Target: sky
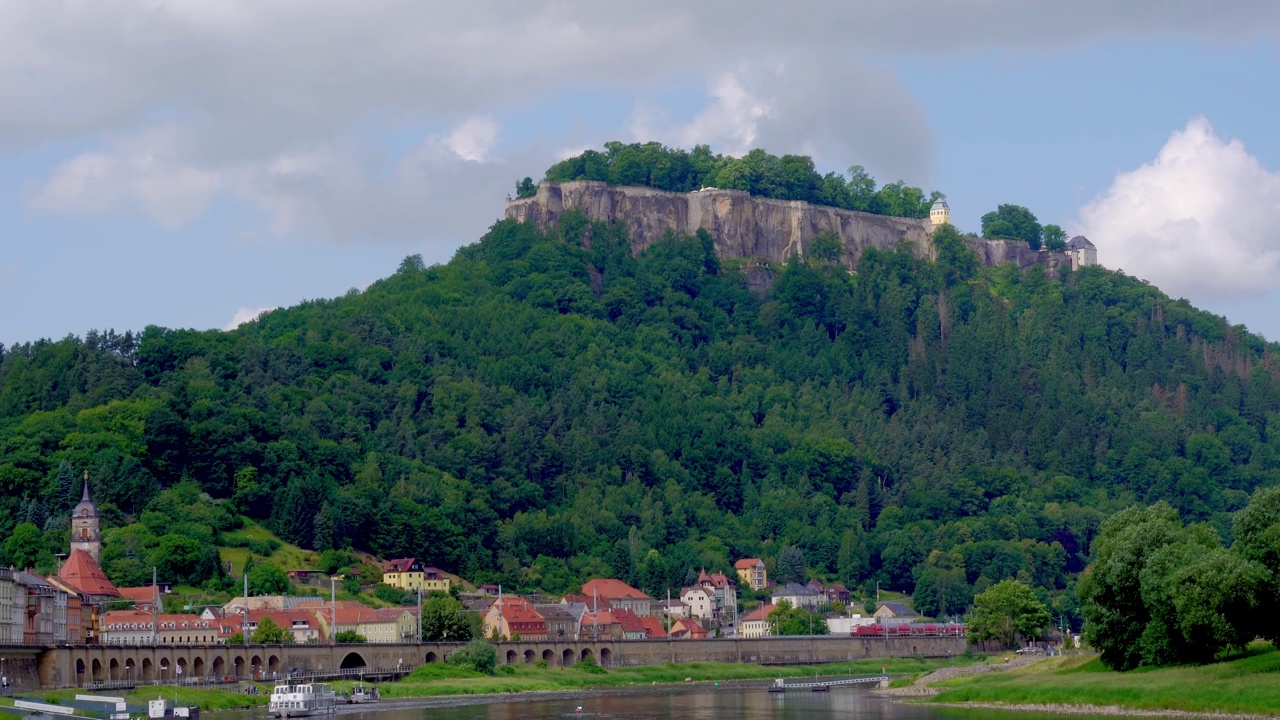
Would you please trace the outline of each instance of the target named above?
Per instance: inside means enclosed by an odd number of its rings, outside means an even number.
[[[1012,202],[1095,242],[1101,262],[1280,341],[1280,98],[1280,4],[1271,0],[878,0],[557,2],[392,0],[44,1],[0,6],[0,344],[148,326],[232,328],[268,309],[363,288],[416,252],[429,263],[443,263],[498,219],[517,178],[539,175],[557,159],[612,140],[704,144],[733,155],[754,148],[811,155],[823,172],[860,164],[882,182],[900,180],[947,193],[955,225],[976,232],[982,213]]]

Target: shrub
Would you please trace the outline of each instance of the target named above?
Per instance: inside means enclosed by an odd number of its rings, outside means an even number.
[[[516,671],[515,667],[510,665],[505,665],[497,668],[497,672],[506,675],[514,675]]]
[[[574,668],[591,674],[605,674],[607,671],[599,665],[593,657],[589,657],[573,665]]]
[[[548,661],[543,658],[539,658],[535,663],[535,667],[542,669],[546,669],[549,665]]]
[[[474,640],[469,644],[450,653],[446,657],[446,663],[453,665],[466,668],[489,675],[493,675],[497,664],[497,654],[495,648],[489,643],[482,640]]]

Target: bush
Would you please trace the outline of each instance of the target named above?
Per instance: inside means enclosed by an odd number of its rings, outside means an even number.
[[[269,558],[280,547],[280,543],[272,539],[251,539],[245,544],[251,553]]]
[[[386,584],[379,583],[375,588],[375,596],[380,600],[392,604],[398,605],[402,603],[406,596],[406,591],[400,589]],[[416,593],[414,596],[416,602]]]
[[[599,665],[593,657],[589,657],[573,665],[574,668],[591,674],[605,674],[607,671]]]
[[[454,651],[446,656],[446,662],[451,665],[470,669],[488,675],[493,675],[497,664],[497,654],[493,645],[481,640],[475,640],[465,646]]]
[[[497,672],[506,675],[514,675],[516,671],[515,667],[510,665],[505,665],[497,668]]]
[[[544,669],[548,668],[549,664],[546,659],[540,658],[535,663],[535,667],[540,669]]]

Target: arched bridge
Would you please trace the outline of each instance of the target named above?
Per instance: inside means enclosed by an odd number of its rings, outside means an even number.
[[[294,671],[318,673],[365,668],[411,668],[425,663],[440,662],[461,643],[426,643],[418,644],[339,644],[172,646],[75,646],[44,649],[36,659],[41,687],[83,686],[95,683],[147,684],[155,682],[264,679]],[[744,639],[504,642],[496,644],[499,664],[533,664],[542,659],[552,666],[568,666],[589,658],[606,667],[706,661],[782,664],[818,663],[893,656],[948,657],[965,652],[965,638],[935,637],[901,638],[829,636]]]

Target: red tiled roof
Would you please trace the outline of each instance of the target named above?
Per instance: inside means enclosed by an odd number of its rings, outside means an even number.
[[[759,558],[746,558],[738,561],[734,564],[735,569],[744,570],[752,569],[761,562]]]
[[[628,632],[639,633],[646,632],[646,628],[642,622],[640,617],[630,610],[626,609],[621,609],[612,611],[612,615],[624,632]]]
[[[414,563],[416,558],[401,558],[399,559],[393,559],[388,561],[386,567],[386,572],[407,572]]]
[[[741,618],[741,622],[761,621],[766,620],[778,607],[772,604],[763,604],[754,610]]]
[[[217,621],[205,621],[197,615],[189,613],[159,613],[153,617],[160,630],[170,630],[164,625],[173,624],[178,629],[201,629],[202,625],[207,624],[209,629],[217,628]],[[113,624],[131,624],[136,623],[150,628],[153,618],[151,613],[134,610],[107,611],[103,617],[102,623],[106,628]],[[181,627],[184,622],[188,624],[186,628]]]
[[[72,550],[70,554],[58,572],[58,578],[77,589],[84,594],[92,596],[119,597],[120,593],[107,577],[89,553],[81,549],[77,548]]]
[[[646,631],[646,638],[651,639],[657,639],[666,637],[667,633],[661,621],[657,617],[647,616],[639,618]]]
[[[623,599],[629,596],[634,599],[652,599],[651,597],[639,590],[617,579],[593,579],[583,585],[582,594],[589,597],[594,595],[611,600]]]
[[[583,604],[589,609],[594,607],[600,610],[607,610],[611,608],[611,604],[608,598],[601,596],[593,596],[589,594],[578,594],[572,593],[566,595],[563,600],[564,604]]]
[[[118,589],[121,599],[132,601],[136,604],[140,605],[145,604],[149,605],[154,603],[158,594],[155,587],[127,587]]]
[[[384,623],[397,621],[406,609],[412,613],[416,612],[416,608],[398,607],[381,608],[357,607],[340,607],[336,611],[336,620],[339,625],[356,625],[364,623]],[[328,609],[321,609],[318,613],[328,620],[330,614]]]

